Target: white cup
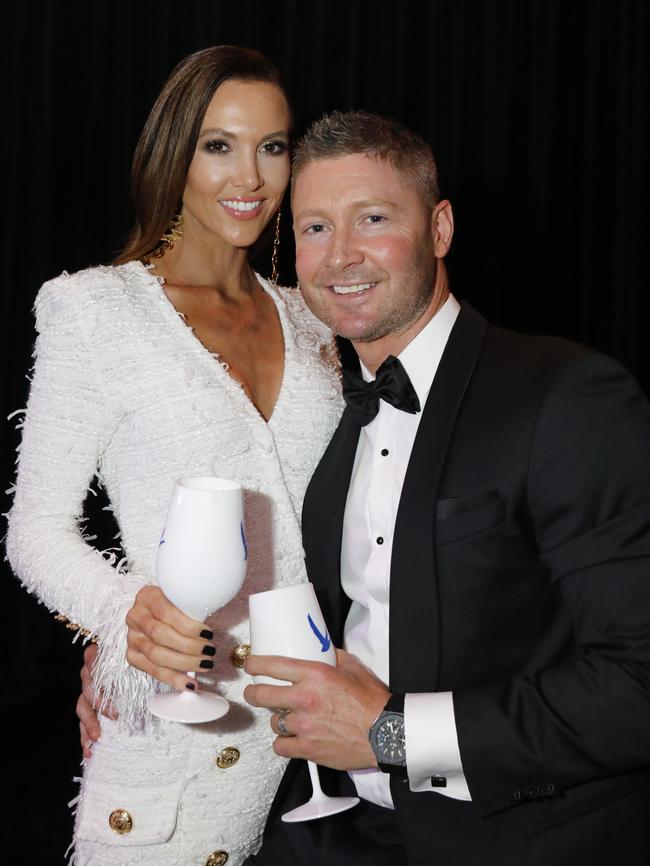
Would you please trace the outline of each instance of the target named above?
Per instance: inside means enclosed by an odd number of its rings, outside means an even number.
[[[241,588],[246,572],[247,547],[243,524],[243,502],[241,485],[233,480],[208,477],[179,478],[174,487],[164,529],[157,552],[156,569],[159,584],[168,599],[190,616],[202,620],[231,600]]]
[[[312,584],[305,583],[297,585],[249,595],[249,608],[251,643],[251,652],[256,655],[276,655],[336,665],[336,653],[323,618]],[[264,676],[256,676],[254,682],[277,685],[289,683]]]

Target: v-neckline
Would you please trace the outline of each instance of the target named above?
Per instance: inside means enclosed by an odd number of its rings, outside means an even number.
[[[248,412],[266,427],[270,427],[276,416],[279,405],[283,402],[287,376],[287,368],[293,348],[284,309],[276,290],[258,274],[254,272],[255,277],[262,290],[271,297],[275,305],[282,331],[284,348],[282,377],[276,399],[268,419],[264,417],[239,380],[235,379],[229,372],[228,365],[217,352],[211,352],[195,334],[193,328],[187,323],[183,314],[179,312],[165,292],[163,278],[158,276],[149,268],[141,262],[135,262],[144,272],[151,286],[155,289],[161,308],[186,341],[205,368],[212,370],[214,375],[223,381],[232,394],[246,406]]]

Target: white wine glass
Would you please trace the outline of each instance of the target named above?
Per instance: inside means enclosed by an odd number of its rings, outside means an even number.
[[[256,655],[276,655],[322,662],[336,667],[336,653],[328,633],[312,584],[303,584],[254,594],[249,597],[249,609],[251,644],[251,652]],[[289,823],[311,820],[336,814],[351,808],[359,803],[359,797],[333,797],[325,794],[320,784],[317,765],[313,762],[307,761],[313,792],[312,796],[308,802],[282,815],[282,820]],[[269,677],[255,676],[254,682],[278,685],[290,683]]]
[[[241,588],[246,574],[247,546],[243,521],[243,498],[241,485],[236,481],[214,477],[190,477],[178,479],[175,483],[164,528],[156,555],[156,573],[159,585],[166,597],[186,614],[201,621],[233,599]],[[214,720],[228,712],[229,702],[221,696],[207,691],[168,692],[155,695],[149,702],[149,712],[160,718],[177,722],[196,723]]]

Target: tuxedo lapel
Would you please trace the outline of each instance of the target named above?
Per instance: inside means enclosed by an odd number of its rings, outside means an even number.
[[[439,614],[435,550],[435,511],[439,485],[456,418],[484,340],[487,322],[469,306],[463,304],[444,351],[424,408],[405,478],[397,514],[392,552],[390,586],[390,689],[398,693],[437,691],[439,664]]]
[[[302,517],[302,530],[308,576],[314,587],[320,602],[324,618],[335,645],[341,647],[343,640],[343,626],[351,603],[341,588],[340,569],[343,520],[348,490],[360,432],[360,427],[350,410],[346,407],[338,427],[313,475],[305,495]]]

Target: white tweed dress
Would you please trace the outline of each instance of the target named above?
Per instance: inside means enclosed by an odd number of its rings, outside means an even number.
[[[14,501],[9,517],[7,551],[13,569],[26,588],[50,608],[99,637],[100,652],[96,680],[121,715],[117,723],[102,717],[102,735],[85,767],[77,809],[73,861],[78,866],[131,866],[202,866],[208,862],[236,866],[259,845],[264,820],[285,763],[272,752],[268,711],[251,709],[241,698],[248,676],[231,662],[231,649],[248,641],[247,596],[253,592],[306,580],[299,520],[305,487],[340,417],[339,367],[331,332],[310,314],[296,289],[279,289],[258,278],[277,306],[285,338],[285,365],[280,395],[267,424],[217,357],[204,348],[168,300],[158,280],[138,261],[120,266],[93,268],[45,283],[35,303],[38,333],[33,377],[24,424]],[[239,596],[210,620],[218,649],[213,673],[217,689],[233,704],[229,713],[217,722],[192,726],[158,721],[146,713],[146,701],[155,688],[153,680],[125,663],[126,615],[140,586],[155,582],[152,565],[175,478],[209,474],[236,478],[243,483],[249,553],[247,577]],[[83,537],[82,504],[94,475],[104,484],[120,528],[125,562],[116,563],[114,553],[95,551]],[[117,809],[128,812],[131,830],[119,836],[108,821]],[[241,754],[235,764],[221,769],[215,760],[229,746]]]

